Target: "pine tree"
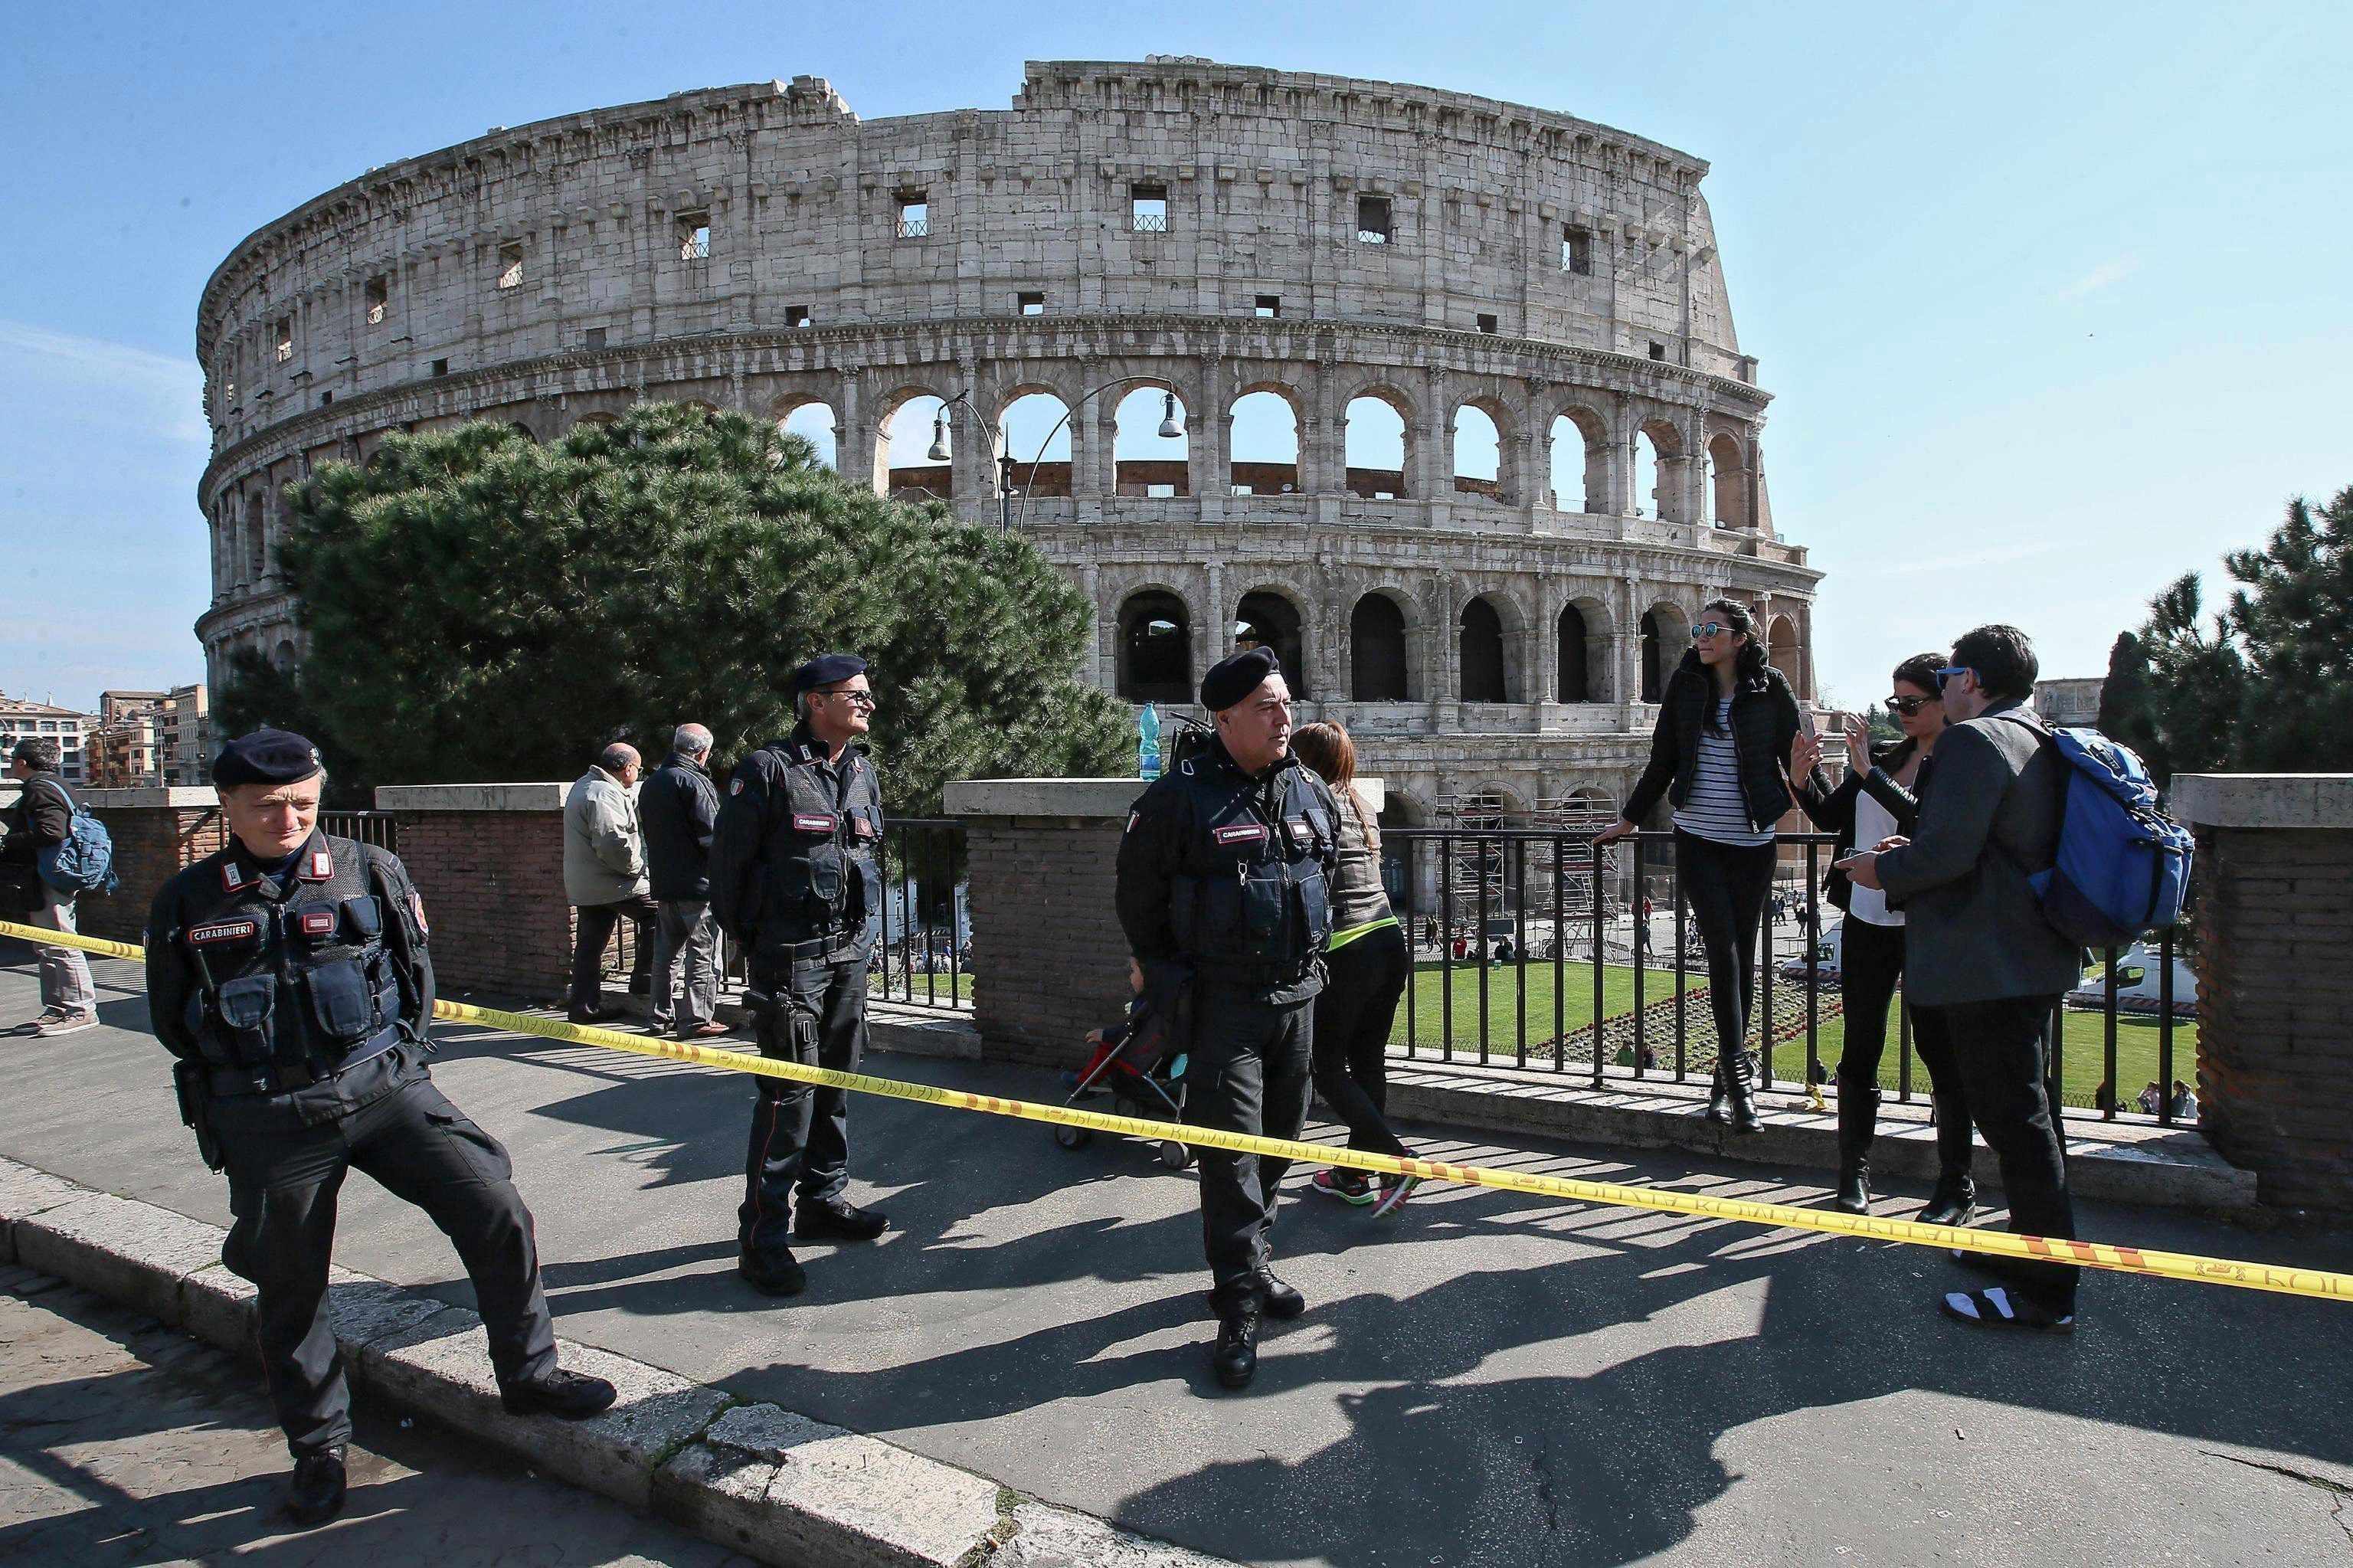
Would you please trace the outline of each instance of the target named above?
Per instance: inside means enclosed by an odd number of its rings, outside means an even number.
[[[889,503],[818,465],[809,443],[747,418],[672,404],[640,404],[611,426],[585,425],[545,447],[496,422],[389,439],[362,465],[326,463],[291,494],[293,524],[281,557],[299,594],[311,646],[294,691],[263,694],[305,713],[366,783],[572,779],[607,741],[624,737],[658,758],[677,722],[708,724],[727,760],[791,730],[790,671],[818,652],[861,653],[879,700],[872,743],[894,810],[933,811],[952,777],[1103,773],[1123,763],[1127,726],[1122,707],[1078,677],[1091,618],[1079,591],[1026,540],[958,524],[944,505]],[[223,707],[242,715],[255,694],[241,683]]]

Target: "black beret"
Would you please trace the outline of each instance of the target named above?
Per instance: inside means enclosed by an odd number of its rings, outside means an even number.
[[[281,784],[303,780],[323,771],[319,751],[309,739],[289,731],[265,727],[227,742],[213,764],[211,774],[214,785],[224,788],[253,783]]]
[[[1244,700],[1270,676],[1280,673],[1279,660],[1271,648],[1261,645],[1233,654],[1214,665],[1204,678],[1200,690],[1201,705],[1212,713],[1222,711]]]
[[[793,690],[796,695],[810,691],[817,687],[842,682],[865,673],[868,667],[866,662],[859,656],[844,653],[829,653],[814,658],[797,669],[793,676]]]

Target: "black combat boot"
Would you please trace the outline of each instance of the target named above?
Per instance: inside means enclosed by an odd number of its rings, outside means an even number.
[[[1261,1266],[1257,1278],[1262,1299],[1264,1315],[1281,1320],[1295,1319],[1306,1310],[1304,1296],[1296,1288],[1279,1278],[1268,1265]]]
[[[1724,1086],[1729,1109],[1729,1124],[1736,1132],[1746,1134],[1760,1131],[1762,1125],[1755,1099],[1757,1063],[1745,1049],[1736,1053],[1731,1063],[1724,1070]]]
[[[1838,1087],[1838,1109],[1840,1163],[1835,1204],[1840,1210],[1857,1214],[1868,1213],[1871,1198],[1868,1153],[1874,1131],[1881,1094],[1876,1086],[1849,1086],[1842,1079]]]
[[[1710,1123],[1721,1125],[1728,1120],[1729,1095],[1723,1060],[1719,1055],[1712,1075],[1709,1098],[1704,1118]]]
[[[341,1445],[302,1455],[296,1463],[282,1508],[287,1518],[299,1528],[309,1528],[324,1523],[339,1516],[345,1503],[347,1486],[344,1447]]]
[[[501,1404],[508,1412],[522,1414],[543,1414],[575,1420],[593,1416],[610,1407],[617,1398],[615,1385],[608,1381],[553,1367],[536,1376],[501,1386]]]
[[[1929,1202],[1916,1217],[1918,1223],[1966,1227],[1976,1214],[1974,1181],[1968,1175],[1947,1172],[1940,1176]]]
[[[878,1211],[860,1208],[844,1199],[828,1202],[803,1202],[798,1205],[794,1220],[794,1234],[798,1238],[851,1241],[871,1241],[881,1235],[888,1227],[887,1217]]]
[[[807,1281],[805,1270],[787,1250],[778,1248],[769,1255],[756,1257],[748,1253],[740,1255],[737,1272],[742,1278],[755,1290],[764,1295],[777,1298],[797,1295],[805,1289]]]
[[[1220,1310],[1220,1329],[1212,1351],[1212,1364],[1219,1381],[1227,1389],[1239,1390],[1247,1386],[1254,1376],[1257,1363],[1257,1341],[1261,1321],[1261,1306],[1256,1299],[1250,1299]]]

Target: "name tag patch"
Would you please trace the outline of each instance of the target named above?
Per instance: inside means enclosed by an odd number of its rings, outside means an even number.
[[[334,935],[337,924],[337,915],[332,910],[303,911],[299,917],[301,933],[306,937],[322,938]]]
[[[801,832],[830,835],[835,830],[835,818],[828,814],[796,813],[792,819],[795,831]]]
[[[303,880],[324,881],[332,877],[333,867],[330,853],[322,849],[312,853],[309,858],[306,869],[300,874]]]
[[[1268,837],[1267,828],[1259,824],[1237,824],[1214,829],[1212,836],[1214,842],[1220,845],[1229,845],[1263,842]]]
[[[861,840],[872,840],[878,836],[878,830],[874,824],[863,816],[852,814],[852,822],[856,837]]]
[[[186,932],[186,940],[193,946],[205,946],[252,940],[259,934],[259,921],[249,918],[213,922],[192,928]]]

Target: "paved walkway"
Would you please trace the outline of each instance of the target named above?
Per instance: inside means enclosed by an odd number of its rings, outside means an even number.
[[[863,1097],[853,1105],[854,1197],[889,1210],[895,1231],[877,1246],[808,1248],[808,1295],[775,1305],[733,1281],[733,1225],[751,1089],[739,1076],[460,1028],[446,1032],[436,1079],[512,1150],[536,1221],[561,1332],[907,1446],[1134,1530],[1239,1560],[1355,1568],[1632,1563],[1941,1562],[2096,1564],[2353,1562],[2339,1509],[2353,1483],[2353,1308],[2095,1275],[2073,1341],[1998,1340],[1938,1319],[1935,1295],[1966,1277],[1935,1253],[1452,1188],[1428,1192],[1392,1223],[1303,1195],[1277,1230],[1283,1272],[1310,1296],[1309,1315],[1270,1333],[1257,1386],[1229,1398],[1208,1377],[1194,1181],[1116,1141],[1063,1153],[1034,1125]],[[223,1182],[202,1169],[176,1117],[132,965],[97,963],[105,1029],[55,1041],[0,1040],[14,1074],[0,1104],[0,1154],[224,1224]],[[1512,1149],[1420,1128],[1416,1141],[1437,1157],[1818,1202],[1819,1178],[1546,1144]],[[339,1256],[353,1266],[470,1303],[446,1244],[422,1216],[358,1180],[344,1189]],[[2158,1213],[2086,1206],[2087,1234],[2150,1245],[2353,1269],[2353,1238],[2268,1236]],[[976,1065],[883,1056],[878,1071],[1035,1098],[1060,1097],[1049,1075]],[[24,956],[0,952],[0,1021],[35,1009]]]
[[[0,1563],[80,1568],[237,1562],[328,1568],[457,1568],[460,1564],[529,1563],[537,1568],[752,1568],[749,1560],[550,1480],[451,1435],[363,1408],[350,1460],[352,1493],[343,1518],[316,1531],[289,1531],[276,1512],[289,1459],[255,1373],[221,1352],[79,1290],[20,1268],[0,1269]]]

